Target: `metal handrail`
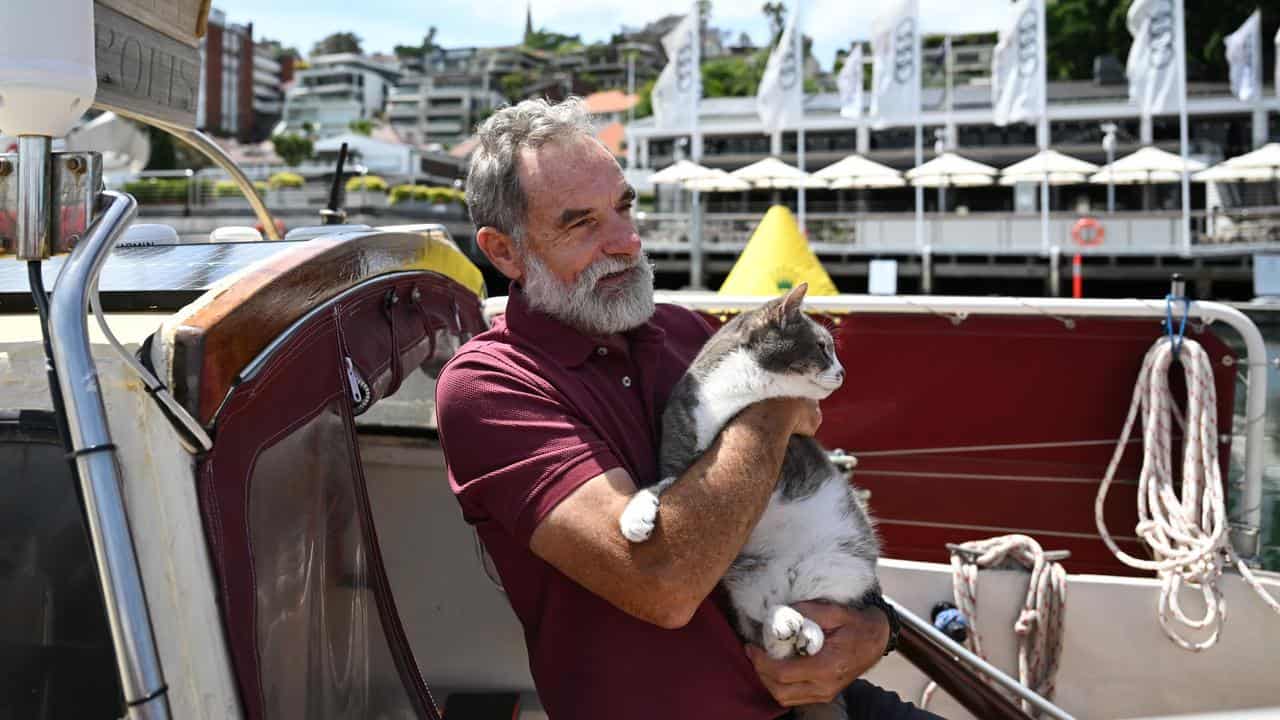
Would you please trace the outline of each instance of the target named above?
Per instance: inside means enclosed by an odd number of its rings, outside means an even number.
[[[239,166],[210,138],[201,131],[169,124],[148,116],[113,106],[112,110],[122,116],[150,126],[156,127],[193,146],[225,171],[247,199],[259,221],[263,226],[263,233],[271,240],[281,240],[279,232],[264,202],[251,181]]]
[[[143,588],[135,545],[123,501],[118,462],[110,434],[97,371],[90,348],[86,312],[90,294],[110,250],[136,214],[137,200],[126,194],[108,191],[100,194],[101,213],[62,266],[51,298],[49,322],[53,357],[66,406],[67,422],[105,604],[128,717],[134,720],[167,720],[170,716],[166,687]]]

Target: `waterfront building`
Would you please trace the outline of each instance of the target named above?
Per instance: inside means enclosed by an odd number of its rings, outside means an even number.
[[[400,69],[388,62],[380,62],[351,52],[310,57],[310,67],[296,73],[296,79],[285,95],[282,130],[301,133],[309,126],[317,136],[323,138],[348,132],[351,122],[358,120],[372,120],[384,111],[389,91],[400,80]]]

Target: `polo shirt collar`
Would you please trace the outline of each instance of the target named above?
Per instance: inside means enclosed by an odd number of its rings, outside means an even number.
[[[593,338],[544,313],[531,308],[521,286],[514,281],[510,285],[505,315],[508,331],[529,341],[551,354],[556,361],[566,367],[575,367],[584,363],[599,347],[604,346],[614,351],[629,352],[628,339],[643,342],[662,343],[666,333],[650,320],[643,325],[625,333],[602,338]]]

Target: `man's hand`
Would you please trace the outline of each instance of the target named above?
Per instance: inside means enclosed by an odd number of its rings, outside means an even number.
[[[869,670],[882,656],[889,639],[888,619],[880,609],[873,607],[858,610],[821,602],[805,602],[792,605],[796,610],[822,627],[827,637],[821,652],[811,657],[794,657],[782,660],[774,660],[760,647],[748,644],[747,653],[763,683],[778,702],[786,707],[831,701],[856,679]]]

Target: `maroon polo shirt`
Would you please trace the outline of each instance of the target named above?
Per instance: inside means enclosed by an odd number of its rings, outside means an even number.
[[[529,307],[521,291],[513,284],[505,317],[462,347],[440,374],[436,395],[438,428],[452,487],[467,521],[475,526],[498,571],[514,611],[523,624],[532,673],[543,705],[552,720],[641,720],[772,719],[783,713],[762,685],[722,610],[709,597],[683,629],[667,630],[632,617],[574,582],[529,551],[531,533],[553,508],[586,481],[614,468],[624,468],[640,486],[655,482],[661,414],[672,388],[712,331],[698,315],[676,306],[659,305],[651,321],[632,331],[602,340],[592,339]]]

